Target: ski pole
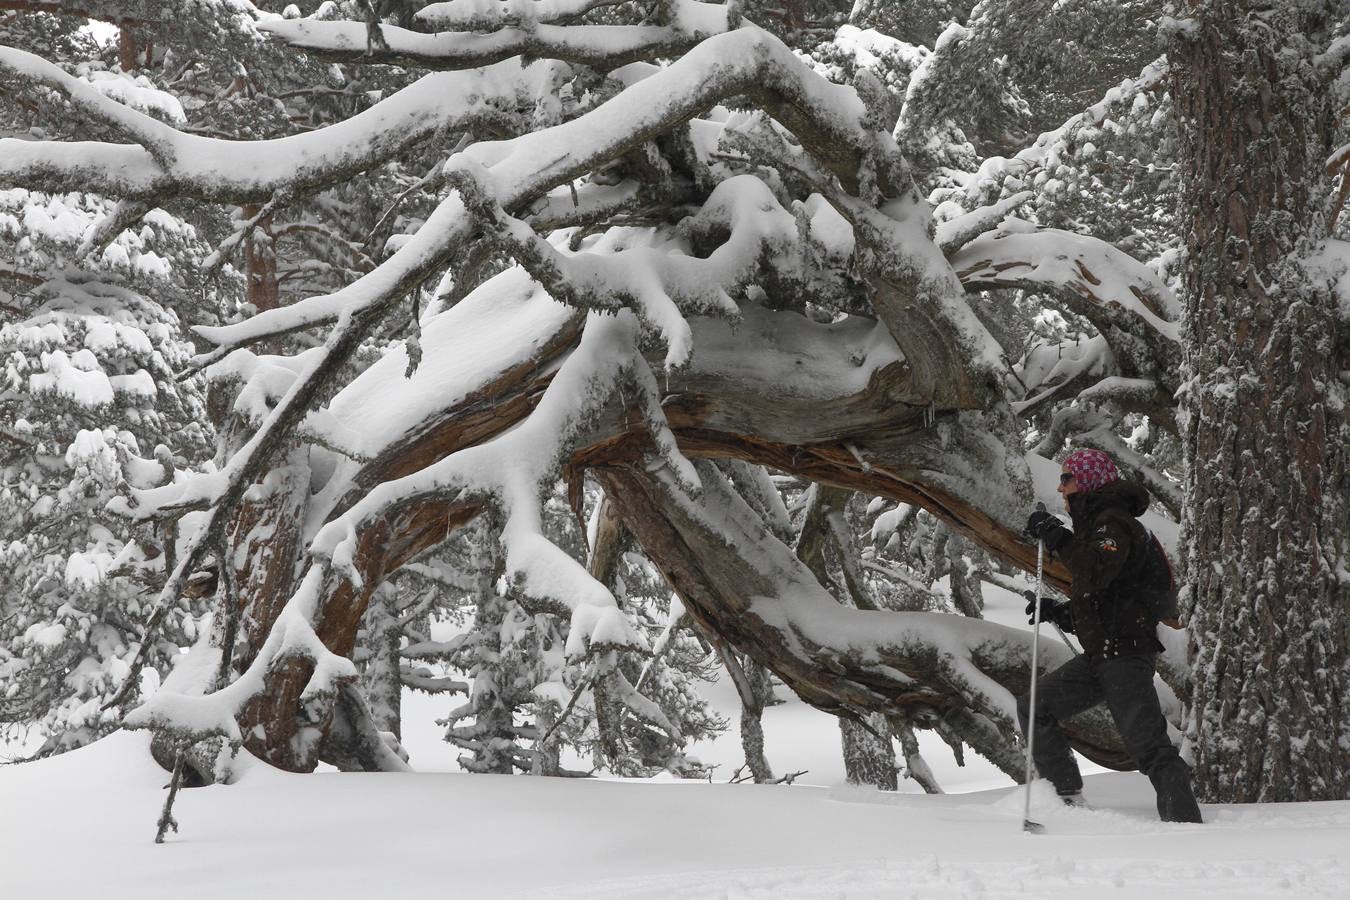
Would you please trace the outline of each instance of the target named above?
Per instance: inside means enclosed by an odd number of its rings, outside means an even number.
[[[1052,626],[1058,634],[1068,649],[1070,649],[1074,656],[1080,655],[1078,649],[1074,647],[1061,627],[1056,622],[1051,622]]]
[[[1043,538],[1038,538],[1037,553],[1037,582],[1033,618],[1033,638],[1031,668],[1031,680],[1029,710],[1027,726],[1027,748],[1023,831],[1030,833],[1043,833],[1044,827],[1030,819],[1030,809],[1033,774],[1033,757],[1039,653],[1040,597],[1042,593],[1044,546]],[[1037,510],[1044,510],[1044,505],[1037,503]]]

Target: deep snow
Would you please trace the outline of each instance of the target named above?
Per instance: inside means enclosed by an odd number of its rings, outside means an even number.
[[[1021,794],[1012,789],[939,796],[884,794],[854,788],[549,779],[451,774],[290,775],[254,764],[236,785],[184,791],[175,810],[184,830],[160,847],[151,842],[166,777],[146,754],[147,735],[121,732],[85,749],[39,763],[0,768],[2,891],[6,898],[355,898],[442,894],[460,897],[685,898],[1076,898],[1097,888],[1113,897],[1345,898],[1350,876],[1350,802],[1269,806],[1207,806],[1205,827],[1156,823],[1146,784],[1138,774],[1089,775],[1086,793],[1099,811],[1058,808],[1052,797],[1038,795],[1035,811],[1050,833],[1031,837],[1020,833]]]
[[[1021,832],[1022,793],[991,765],[968,752],[964,769],[930,732],[919,733],[924,753],[948,795],[926,796],[909,780],[893,795],[844,785],[835,720],[792,699],[765,712],[766,754],[777,773],[809,770],[794,786],[726,785],[741,756],[736,732],[691,748],[704,762],[720,764],[715,782],[577,780],[461,775],[434,719],[444,715],[447,700],[406,692],[403,735],[418,774],[285,774],[254,762],[235,785],[183,791],[174,810],[183,830],[159,847],[152,842],[168,776],[149,759],[145,733],[118,733],[90,747],[45,761],[0,768],[0,899],[11,900],[158,898],[362,898],[438,894],[467,898],[684,898],[688,900],[922,898],[1074,898],[1096,890],[1114,898],[1350,898],[1350,802],[1204,807],[1206,826],[1165,825],[1156,821],[1150,787],[1142,776],[1084,766],[1090,811],[1067,810],[1038,793],[1032,810],[1049,834],[1029,837]],[[986,617],[1009,625],[1021,621],[1021,598],[986,583]],[[711,686],[711,703],[734,722],[737,700],[729,684]]]

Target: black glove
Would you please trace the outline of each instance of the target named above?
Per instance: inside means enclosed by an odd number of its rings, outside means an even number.
[[[1073,633],[1074,629],[1070,607],[1068,603],[1059,601],[1048,597],[1041,597],[1041,621],[1055,624],[1067,633]],[[1035,593],[1025,590],[1024,595],[1028,600],[1025,611],[1028,617],[1028,624],[1034,624],[1036,600]]]
[[[1051,529],[1062,526],[1058,519],[1043,509],[1038,509],[1030,514],[1025,527],[1025,533],[1036,540],[1041,540],[1046,538]]]

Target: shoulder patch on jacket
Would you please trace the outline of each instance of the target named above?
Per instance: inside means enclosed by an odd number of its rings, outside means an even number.
[[[1120,548],[1114,539],[1107,537],[1096,542],[1097,549],[1107,552],[1118,552]]]

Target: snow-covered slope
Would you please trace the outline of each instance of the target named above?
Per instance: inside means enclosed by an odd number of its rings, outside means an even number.
[[[236,785],[186,791],[175,809],[184,831],[159,847],[151,842],[166,777],[149,759],[144,733],[118,733],[89,747],[40,763],[0,767],[0,895],[9,898],[357,898],[406,896],[628,898],[1075,898],[1098,888],[1111,897],[1344,898],[1350,879],[1350,802],[1206,808],[1207,826],[1164,825],[1156,822],[1146,781],[1134,774],[1090,775],[1086,792],[1097,811],[1068,810],[1039,795],[1034,814],[1048,826],[1043,837],[1021,834],[1021,794],[1012,789],[940,796],[880,793],[849,788],[544,779],[447,774],[289,775],[254,764]]]

